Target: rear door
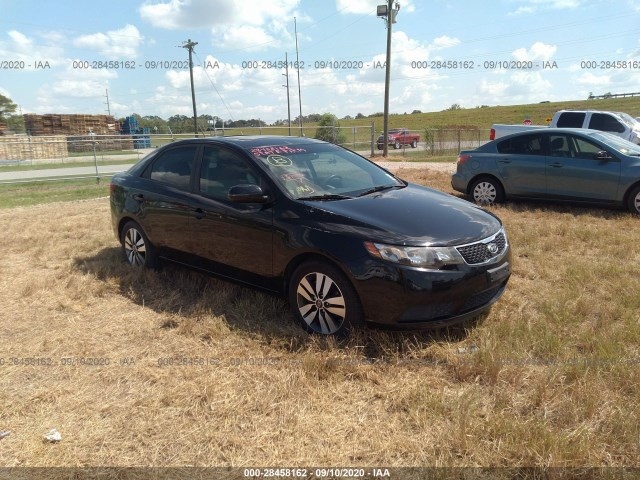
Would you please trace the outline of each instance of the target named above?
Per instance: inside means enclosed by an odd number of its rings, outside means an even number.
[[[190,193],[196,157],[199,145],[189,145],[177,146],[164,151],[155,158],[142,175],[142,189],[132,192],[132,198],[140,204],[139,219],[151,242],[159,248],[181,250],[187,249],[188,239],[189,209]]]
[[[507,195],[528,196],[540,196],[546,193],[546,181],[545,172],[546,166],[541,133],[529,133],[505,139],[497,144],[498,155],[495,161],[495,167],[504,185]]]
[[[603,150],[601,146],[581,136],[570,134],[546,134],[549,148],[549,155],[547,159],[547,178],[548,194],[555,197],[583,200],[615,201],[620,178],[621,162],[614,156],[607,160],[600,160],[593,157],[597,152]]]

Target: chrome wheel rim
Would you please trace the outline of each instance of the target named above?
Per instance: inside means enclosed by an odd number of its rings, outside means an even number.
[[[345,299],[337,284],[327,275],[317,272],[307,274],[301,279],[297,288],[297,308],[302,318],[309,328],[318,333],[328,335],[336,333],[344,324],[346,313]]]
[[[638,193],[635,197],[634,202],[634,206],[636,213],[640,213],[640,192],[638,192]]]
[[[495,186],[490,182],[479,182],[475,187],[473,193],[473,197],[476,202],[480,204],[491,204],[495,202],[497,195],[497,191]]]
[[[139,231],[134,228],[131,228],[126,231],[124,238],[124,248],[126,257],[129,263],[135,266],[142,266],[145,264],[146,256],[146,247],[144,239]]]

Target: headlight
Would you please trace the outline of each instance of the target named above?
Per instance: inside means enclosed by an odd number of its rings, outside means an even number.
[[[417,267],[432,269],[439,269],[445,265],[464,264],[464,260],[457,250],[453,247],[429,247],[399,246],[370,242],[364,242],[367,251],[374,257],[395,263]]]

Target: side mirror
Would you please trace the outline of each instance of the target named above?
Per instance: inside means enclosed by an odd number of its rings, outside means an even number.
[[[598,152],[594,154],[594,159],[604,161],[611,160],[614,158],[606,151],[598,151]]]
[[[229,200],[235,203],[265,203],[268,201],[269,197],[265,194],[260,186],[253,184],[239,184],[230,188],[228,195]]]

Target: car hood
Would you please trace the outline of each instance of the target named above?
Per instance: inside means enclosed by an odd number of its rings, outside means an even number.
[[[475,242],[498,232],[501,227],[501,221],[493,215],[462,199],[428,188],[412,184],[403,188],[389,190],[351,199],[332,201],[308,201],[304,202],[313,210],[313,218],[317,221],[315,228],[338,233],[351,233],[369,240],[398,244],[415,245],[457,245]]]

